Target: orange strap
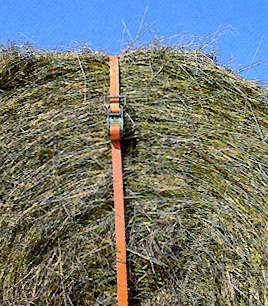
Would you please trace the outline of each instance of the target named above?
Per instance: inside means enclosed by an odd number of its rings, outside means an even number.
[[[127,306],[128,304],[127,270],[126,259],[127,259],[126,252],[125,223],[124,201],[123,184],[122,155],[120,137],[120,124],[112,124],[110,127],[110,136],[112,143],[112,157],[113,179],[114,198],[115,218],[116,244],[117,279],[117,294],[118,306]],[[120,113],[119,83],[119,58],[116,56],[110,56],[109,60],[110,64],[110,111],[113,113]]]

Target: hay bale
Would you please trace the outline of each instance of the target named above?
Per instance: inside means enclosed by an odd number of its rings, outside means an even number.
[[[220,66],[202,52],[160,46],[126,52],[121,60],[121,91],[128,95],[127,114],[128,131],[124,143],[124,176],[126,199],[130,297],[132,305],[263,305],[267,304],[265,273],[265,229],[267,225],[267,90],[241,78],[231,71]],[[64,53],[38,52],[31,49],[14,47],[1,50],[0,57],[0,171],[1,175],[0,244],[0,305],[114,305],[116,301],[115,245],[110,143],[106,136],[106,110],[103,97],[108,94],[109,80],[108,59],[106,55],[89,51]]]

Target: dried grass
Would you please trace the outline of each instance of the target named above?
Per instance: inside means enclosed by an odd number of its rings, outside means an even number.
[[[254,83],[243,79],[229,70],[216,64],[208,55],[196,50],[188,51],[181,48],[153,45],[147,48],[125,51],[121,60],[121,92],[128,95],[127,110],[127,131],[124,143],[124,176],[126,200],[130,295],[131,305],[267,305],[265,270],[265,230],[267,226],[267,109],[268,91]],[[36,51],[29,47],[2,49],[0,56],[0,226],[1,230],[0,241],[0,305],[114,305],[116,301],[115,247],[110,144],[106,134],[106,109],[103,97],[108,94],[109,80],[108,57],[104,54],[89,51],[61,53]]]

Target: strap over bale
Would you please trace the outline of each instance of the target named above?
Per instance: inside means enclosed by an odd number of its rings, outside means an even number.
[[[129,100],[125,108],[124,133],[134,122],[136,129],[124,139],[124,180],[125,190],[129,301],[130,305],[267,305],[265,269],[267,215],[267,137],[268,91],[254,82],[246,80],[230,70],[220,66],[199,50],[188,51],[181,48],[163,47],[155,44],[150,48],[127,51],[120,59],[120,95],[128,94]],[[111,145],[107,138],[106,110],[102,99],[110,93],[109,58],[104,54],[89,51],[60,53],[34,51],[27,46],[22,50],[16,47],[0,52],[0,301],[1,305],[117,305],[116,247],[114,231],[115,225],[111,163]]]

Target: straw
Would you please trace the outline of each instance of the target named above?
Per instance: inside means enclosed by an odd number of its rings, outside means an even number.
[[[121,92],[128,96],[126,108],[126,132],[124,144],[124,174],[129,276],[129,291],[132,305],[266,305],[267,299],[265,232],[267,225],[267,109],[268,91],[256,83],[244,79],[229,69],[220,66],[208,55],[199,51],[159,45],[154,45],[134,50],[126,50],[120,60],[121,74]],[[111,167],[111,150],[106,128],[106,106],[104,98],[108,93],[109,83],[108,55],[88,50],[65,52],[44,52],[27,46],[19,47],[2,47],[0,58],[0,234],[0,305],[115,305],[116,301],[115,238]]]

